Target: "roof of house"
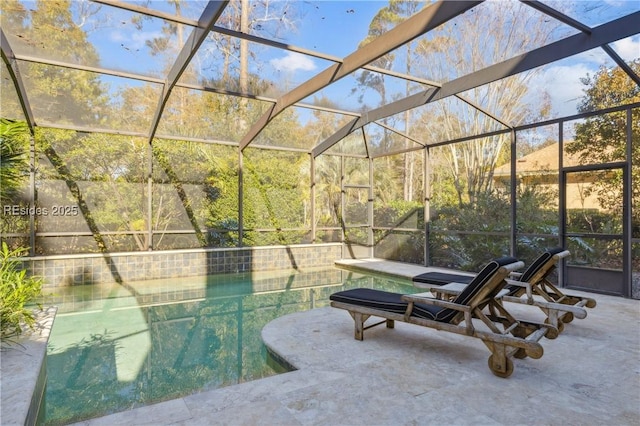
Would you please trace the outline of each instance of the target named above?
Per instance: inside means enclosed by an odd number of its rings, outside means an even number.
[[[553,143],[520,158],[516,162],[516,169],[518,173],[527,173],[545,171],[554,171],[559,169],[559,143]],[[563,167],[569,167],[574,166],[579,164],[579,159],[577,154],[568,154],[565,150],[563,158]],[[511,165],[508,163],[495,168],[494,174],[503,176],[511,173]]]

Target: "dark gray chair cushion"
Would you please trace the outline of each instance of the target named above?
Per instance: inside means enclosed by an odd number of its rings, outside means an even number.
[[[452,282],[467,283],[471,282],[475,278],[465,275],[435,272],[430,272],[428,273],[421,274],[412,278],[413,281],[433,285],[445,285]],[[530,264],[518,279],[518,281],[524,282],[528,282],[534,274],[535,274],[556,254],[565,250],[559,247],[549,249],[544,252]],[[509,292],[509,296],[520,291],[522,287],[515,285],[511,285],[505,287]]]
[[[454,274],[438,272],[428,272],[413,277],[411,281],[422,283],[434,285],[445,285],[454,282],[464,283],[467,284],[472,281],[474,277],[465,275]]]
[[[544,252],[536,259],[529,266],[523,273],[519,278],[519,281],[524,282],[528,282],[534,274],[536,274],[544,264],[550,260],[553,256],[565,250],[559,246],[555,248],[549,249]]]
[[[401,299],[402,294],[367,288],[356,288],[335,293],[330,296],[330,300],[343,303],[366,307],[399,314],[404,314],[409,304]],[[445,310],[444,308],[415,303],[412,312],[412,316],[434,320],[438,320],[439,313]]]
[[[329,300],[401,314],[405,313],[408,303],[401,300],[402,294],[366,288],[359,288],[333,293]],[[486,283],[493,277],[500,267],[516,262],[516,258],[508,257],[503,257],[490,262],[479,272],[453,302],[457,304],[467,305]],[[429,305],[415,303],[412,312],[412,316],[448,323],[460,312],[456,310]]]

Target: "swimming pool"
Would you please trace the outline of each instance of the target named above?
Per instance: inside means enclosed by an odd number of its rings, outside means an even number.
[[[227,274],[176,279],[153,280],[121,284],[79,286],[56,289],[54,294],[48,296],[47,303],[58,305],[58,312],[52,330],[47,353],[47,384],[44,402],[45,423],[51,425],[66,424],[211,389],[232,385],[288,371],[268,354],[260,336],[261,329],[273,319],[291,313],[329,305],[330,293],[359,286],[408,293],[420,291],[409,282],[364,275],[334,268],[314,270]]]

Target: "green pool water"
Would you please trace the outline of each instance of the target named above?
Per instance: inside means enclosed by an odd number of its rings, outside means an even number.
[[[145,281],[119,284],[77,286],[59,289],[47,297],[46,303],[59,306],[47,351],[47,382],[44,403],[44,423],[52,425],[65,424],[203,391],[236,384],[285,372],[286,368],[269,356],[260,336],[261,329],[273,319],[290,313],[328,306],[330,293],[357,287],[379,288],[404,293],[419,291],[410,282],[363,275],[334,268],[316,270],[231,274]]]

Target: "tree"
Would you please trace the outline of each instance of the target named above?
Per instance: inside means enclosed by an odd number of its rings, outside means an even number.
[[[97,74],[63,67],[28,62],[20,65],[20,72],[30,80],[29,97],[35,118],[40,121],[54,121],[62,125],[70,123],[94,126],[105,124],[108,103],[105,88]],[[38,1],[27,9],[19,6],[18,2],[3,3],[3,25],[7,25],[8,33],[18,37],[32,49],[41,49],[59,60],[75,63],[81,60],[88,65],[98,66],[99,62],[97,53],[81,27],[74,19],[83,20],[82,14],[73,12],[74,1]],[[43,140],[42,133],[36,131],[35,137],[37,157],[43,167],[32,164],[36,171],[36,180],[46,176],[48,180],[38,180],[36,186],[36,207],[49,210],[53,206],[47,202],[54,203],[58,206],[82,205],[84,199],[78,183],[59,174],[66,167],[64,160],[55,154],[56,139]],[[61,217],[37,215],[35,223],[39,231]],[[60,136],[63,142],[67,141],[71,132],[52,132],[51,135]],[[104,248],[104,242],[95,237],[99,246]],[[68,218],[68,222],[83,223],[74,218]],[[90,213],[84,216],[87,222],[91,222]],[[59,252],[63,251],[62,247],[57,247]],[[88,14],[92,11],[82,9]],[[19,228],[15,228],[9,232],[14,232]],[[54,163],[53,169],[49,168]]]
[[[575,141],[565,145],[568,153],[577,154],[582,164],[615,162],[626,159],[627,140],[626,129],[627,124],[626,111],[621,111],[590,117],[584,121],[575,125]],[[592,76],[588,75],[580,81],[585,85],[584,96],[578,107],[580,112],[587,112],[614,106],[640,102],[640,88],[619,66],[612,69],[602,67]],[[640,149],[640,109],[634,108],[632,112],[632,167],[632,207],[632,217],[634,237],[640,238],[640,207],[640,183]],[[597,180],[589,189],[590,193],[595,193],[603,210],[607,211],[617,203],[613,201],[621,199],[622,183],[622,173],[617,173],[608,179]],[[636,74],[640,74],[640,59],[636,59],[629,64]]]
[[[26,123],[22,121],[12,121],[4,118],[0,118],[0,201],[3,205],[16,202],[15,196],[18,194],[24,183],[25,177],[29,170],[29,164],[24,137],[28,135],[28,129]]]
[[[53,116],[60,125],[65,121],[93,125],[105,124],[108,99],[105,88],[97,74],[60,67],[32,63],[27,66],[30,80],[38,83],[29,92],[36,115],[50,121]],[[46,49],[73,63],[80,58],[85,65],[98,66],[100,62],[98,54],[93,46],[87,39],[87,34],[74,22],[71,0],[64,0],[54,2],[40,0],[36,2],[37,8],[30,13],[31,22],[25,32],[27,37],[34,40],[46,40]]]
[[[368,35],[360,44],[361,48],[371,41],[387,32],[399,23],[413,15],[423,7],[423,3],[409,0],[390,0],[389,5],[380,9],[370,23]],[[399,50],[384,55],[370,64],[389,71],[396,66],[405,73],[410,75],[416,59],[414,54],[415,48],[415,42],[408,42],[404,47],[404,53]],[[402,196],[404,200],[410,201],[414,199],[414,191],[416,163],[416,157],[413,152],[403,153],[400,159],[400,164],[396,166],[400,169],[404,183]],[[364,69],[357,78],[361,88],[371,88],[380,94],[380,106],[388,103],[385,75],[380,73],[375,73]],[[411,116],[412,112],[408,109],[404,114],[403,122],[404,126],[403,132],[410,135],[412,123]],[[412,82],[407,80],[405,84],[405,96],[410,96]],[[406,138],[402,138],[402,146],[407,149],[411,144]],[[392,125],[393,118],[385,118],[385,124]],[[387,158],[385,166],[390,167],[392,163]],[[392,139],[397,139],[398,135],[391,135]]]
[[[30,134],[25,121],[16,121],[0,118],[0,232],[20,233],[24,234],[19,238],[7,239],[8,244],[13,248],[28,245],[27,233],[29,224],[29,218],[23,215],[7,214],[3,208],[28,207],[29,203],[25,190],[30,168],[28,155],[29,149],[29,138]]]
[[[147,229],[155,230],[154,246],[170,247],[194,245],[162,231],[194,229],[198,238],[195,245],[211,244],[209,229],[238,229],[238,149],[180,140],[154,140],[150,150],[142,138],[39,128],[36,134],[36,147],[39,159],[36,187],[36,202],[42,206],[57,202],[79,206],[79,217],[36,217],[37,231],[92,233],[95,237],[67,237],[59,239],[55,249],[60,252],[96,251],[128,250],[145,250],[151,245]],[[116,93],[103,83],[99,74],[27,62],[24,69],[35,83],[30,93],[36,117],[64,125],[66,121],[88,126],[145,131],[158,104],[160,93],[156,84],[132,85]],[[67,1],[38,1],[33,7],[24,8],[19,2],[3,3],[3,25],[12,25],[11,34],[17,34],[29,44],[47,40],[47,48],[64,61],[98,66],[101,62],[97,51],[88,40],[88,33],[97,20],[86,19],[97,11],[90,3]],[[159,133],[194,138],[211,138],[233,142],[246,131],[243,124],[253,122],[263,113],[266,102],[175,87],[161,118]],[[251,95],[266,93],[274,84],[249,66],[249,58],[258,56],[257,45],[212,32],[198,55],[182,77],[188,81]],[[257,34],[291,29],[295,22],[290,3],[266,1],[233,1],[228,7],[231,12],[223,14],[224,26]],[[151,54],[164,58],[167,72],[186,40],[182,25],[165,21],[161,34],[146,43]],[[293,111],[284,114],[263,132],[263,139],[276,146],[285,137],[290,137],[298,119]],[[290,177],[300,176],[300,165],[292,162],[265,159],[261,159],[260,168]],[[199,65],[211,52],[218,72],[211,80]],[[169,0],[176,15],[181,16],[192,5],[182,0]],[[147,23],[157,20],[139,15],[131,21],[142,32]],[[225,50],[217,51],[211,47],[225,38],[229,40]],[[153,161],[153,183],[147,186],[148,166]],[[249,203],[244,206],[250,212],[255,208]],[[307,140],[301,134],[293,142]]]
[[[543,45],[553,32],[553,24],[545,16],[518,2],[486,2],[420,38],[415,50],[416,58],[413,70],[422,70],[416,74],[432,80],[445,82],[474,72],[523,52],[532,46]],[[449,145],[444,154],[452,177],[459,204],[477,202],[479,195],[492,190],[492,174],[495,167],[508,159],[508,152],[505,148],[509,144],[509,134],[498,136],[479,138],[469,142]],[[420,117],[432,142],[451,140],[459,137],[483,133],[500,127],[493,118],[457,99],[451,98],[427,105]],[[533,75],[533,71],[521,74],[465,92],[463,96],[508,124],[517,125],[526,117],[536,116],[542,117],[548,112],[543,102],[539,111],[531,111],[524,101],[528,88],[527,84]]]

